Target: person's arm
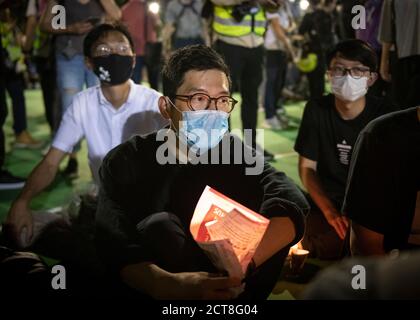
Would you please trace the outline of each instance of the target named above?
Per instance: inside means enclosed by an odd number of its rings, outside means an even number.
[[[392,7],[393,1],[389,0],[384,0],[382,7],[380,21],[378,31],[378,40],[382,45],[382,51],[380,67],[380,75],[385,81],[390,82],[391,80],[391,76],[389,70],[389,52],[395,41],[394,26],[395,21],[393,21]]]
[[[350,243],[351,251],[352,255],[360,255],[364,256],[379,255],[385,255],[386,253],[383,246],[384,238],[383,234],[373,231],[354,222],[351,222],[351,232]]]
[[[392,43],[387,43],[383,42],[382,45],[381,61],[380,66],[380,74],[383,80],[388,81],[386,82],[391,82],[391,76],[389,68],[390,54],[390,49],[392,45]]]
[[[30,200],[46,188],[53,180],[58,170],[59,164],[65,155],[71,152],[74,146],[83,137],[84,133],[81,123],[80,107],[83,107],[76,96],[71,104],[63,116],[60,126],[54,138],[51,149],[40,163],[31,174],[21,194],[12,206],[8,216],[8,221],[15,239],[20,236],[21,232],[25,226],[27,230],[27,241],[31,238],[33,229],[32,222],[32,217],[29,208]]]
[[[179,13],[176,9],[176,4],[174,1],[170,1],[167,6],[166,8],[165,15],[165,22],[164,26],[162,30],[162,39],[163,55],[167,60],[169,56],[172,49],[172,44],[171,42],[173,34],[176,31],[175,26],[177,17]]]
[[[311,28],[311,14],[309,13],[307,13],[303,18],[298,29],[298,33],[301,35],[305,35]]]
[[[264,172],[258,177],[260,186],[263,192],[263,196],[260,211],[261,214],[270,219],[270,224],[253,258],[256,266],[260,265],[278,251],[286,247],[296,243],[303,237],[304,223],[304,216],[309,212],[309,206],[304,196],[293,181],[292,181],[283,173],[276,170],[267,163],[265,163]]]
[[[22,191],[17,199],[13,203],[9,211],[6,222],[16,242],[20,242],[20,235],[24,228],[26,228],[27,232],[25,240],[28,244],[32,237],[33,229],[32,215],[30,209],[30,203],[33,198],[48,187],[53,181],[55,177],[61,161],[66,154],[60,150],[53,148],[52,147],[44,158],[31,173]]]
[[[207,19],[203,19],[205,18],[201,19],[202,29],[202,37],[206,46],[211,46],[211,41],[210,30],[211,26],[210,24],[211,22]]]
[[[173,33],[175,32],[175,28],[173,23],[166,22],[162,30],[162,39],[163,55],[167,60],[172,49],[172,45],[171,41]]]
[[[317,162],[304,157],[305,156],[299,155],[299,174],[302,182],[309,194],[324,215],[329,224],[333,227],[341,239],[344,239],[349,225],[348,220],[345,216],[341,215],[327,195],[323,188],[317,173]]]
[[[35,33],[37,25],[37,20],[36,16],[30,16],[28,17],[27,18],[25,32],[25,40],[23,44],[22,48],[24,52],[29,52],[32,50],[33,44],[35,37]]]
[[[142,262],[135,264],[127,265],[122,269],[120,274],[123,281],[129,286],[142,292],[146,293],[156,299],[165,299],[178,300],[182,299],[227,300],[234,298],[233,292],[228,289],[238,287],[241,285],[240,279],[231,278],[222,276],[214,275],[204,272],[191,272],[171,273],[162,269],[155,264],[148,262]]]
[[[270,23],[273,29],[275,35],[277,39],[281,41],[292,58],[292,60],[295,60],[295,54],[292,46],[285,32],[278,19],[271,19],[269,23]]]
[[[319,158],[321,139],[321,130],[323,130],[321,123],[321,117],[326,115],[322,112],[323,108],[318,105],[321,103],[330,103],[326,99],[319,102],[312,100],[308,101],[304,111],[294,149],[299,155],[299,159],[298,168],[300,177],[303,184],[310,195],[321,210],[329,223],[332,225],[340,237],[343,238],[347,229],[347,220],[341,217],[340,213],[326,194],[322,187],[317,171],[317,163]]]
[[[22,46],[22,49],[24,53],[29,53],[32,49],[33,44],[35,37],[36,28],[38,23],[37,18],[37,14],[38,14],[36,6],[35,0],[29,0],[28,3],[26,12],[26,16],[27,20],[26,19],[25,36],[25,40]]]
[[[353,254],[368,255],[385,254],[384,237],[385,231],[391,229],[393,221],[391,217],[395,210],[394,198],[390,194],[398,194],[398,183],[393,183],[401,173],[394,166],[390,153],[396,152],[394,146],[389,143],[392,132],[388,126],[382,127],[390,118],[383,117],[369,123],[359,135],[354,147],[348,175],[346,190],[342,211],[351,219],[351,249]]]
[[[288,217],[275,217],[270,219],[269,225],[260,243],[257,248],[253,257],[254,262],[257,267],[261,265],[279,251],[292,243],[293,239],[295,239],[297,233],[293,221]]]
[[[63,29],[58,29],[53,27],[52,22],[54,16],[52,12],[53,7],[58,4],[55,0],[49,0],[47,7],[42,16],[40,22],[40,29],[45,32],[55,34],[84,34],[90,31],[93,27],[92,23],[86,22],[78,22],[71,24],[67,26]]]
[[[117,4],[116,4],[114,0],[100,0],[100,2],[102,5],[108,18],[111,20],[117,21],[121,19],[122,15],[121,11]]]

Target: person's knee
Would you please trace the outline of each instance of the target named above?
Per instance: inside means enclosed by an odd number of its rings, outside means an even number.
[[[136,227],[137,231],[143,235],[143,237],[154,238],[159,237],[160,239],[169,237],[179,230],[182,230],[182,225],[180,220],[175,214],[168,212],[160,212],[151,215],[145,219],[138,223]]]
[[[310,251],[310,256],[320,259],[331,260],[342,258],[345,242],[337,236],[334,230],[326,232],[312,233],[311,235],[305,234],[302,240],[302,244],[303,248]]]
[[[146,248],[155,263],[165,270],[172,272],[180,272],[191,267],[188,263],[192,261],[187,257],[191,254],[189,238],[185,232],[180,220],[176,215],[166,212],[161,212],[153,214],[145,219],[137,225],[138,239],[142,246]]]

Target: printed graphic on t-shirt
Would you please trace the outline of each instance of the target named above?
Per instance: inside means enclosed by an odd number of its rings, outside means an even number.
[[[415,210],[411,231],[408,242],[415,245],[420,245],[420,190],[417,194],[416,205]]]
[[[349,165],[350,159],[350,154],[352,147],[352,146],[347,144],[346,140],[342,140],[342,142],[337,144],[337,146],[339,158],[340,163],[344,165]]]

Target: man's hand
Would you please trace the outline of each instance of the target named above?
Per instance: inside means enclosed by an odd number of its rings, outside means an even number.
[[[155,298],[162,299],[191,299],[214,300],[227,300],[235,298],[234,293],[229,289],[241,286],[241,282],[240,279],[214,275],[204,272],[187,272],[183,273],[173,273],[166,283],[167,284],[159,287]]]
[[[70,25],[69,25],[67,29],[68,33],[80,34],[81,35],[86,33],[90,31],[93,27],[93,26],[91,23],[83,21],[84,22],[77,22]]]
[[[349,223],[348,218],[335,212],[330,212],[326,214],[325,215],[325,216],[329,224],[333,227],[340,238],[343,239],[345,238],[349,225]]]
[[[30,242],[32,238],[33,232],[33,217],[27,202],[21,200],[17,200],[12,206],[9,211],[6,221],[6,225],[14,240],[19,246],[27,246]],[[21,239],[22,233],[26,228],[26,235],[24,239]]]

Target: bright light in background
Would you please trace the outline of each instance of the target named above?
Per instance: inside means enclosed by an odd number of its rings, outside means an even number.
[[[159,3],[155,2],[151,2],[149,5],[149,11],[154,14],[158,14],[160,10],[160,6]]]
[[[301,0],[299,4],[301,9],[304,10],[306,10],[309,6],[309,2],[306,0]]]

